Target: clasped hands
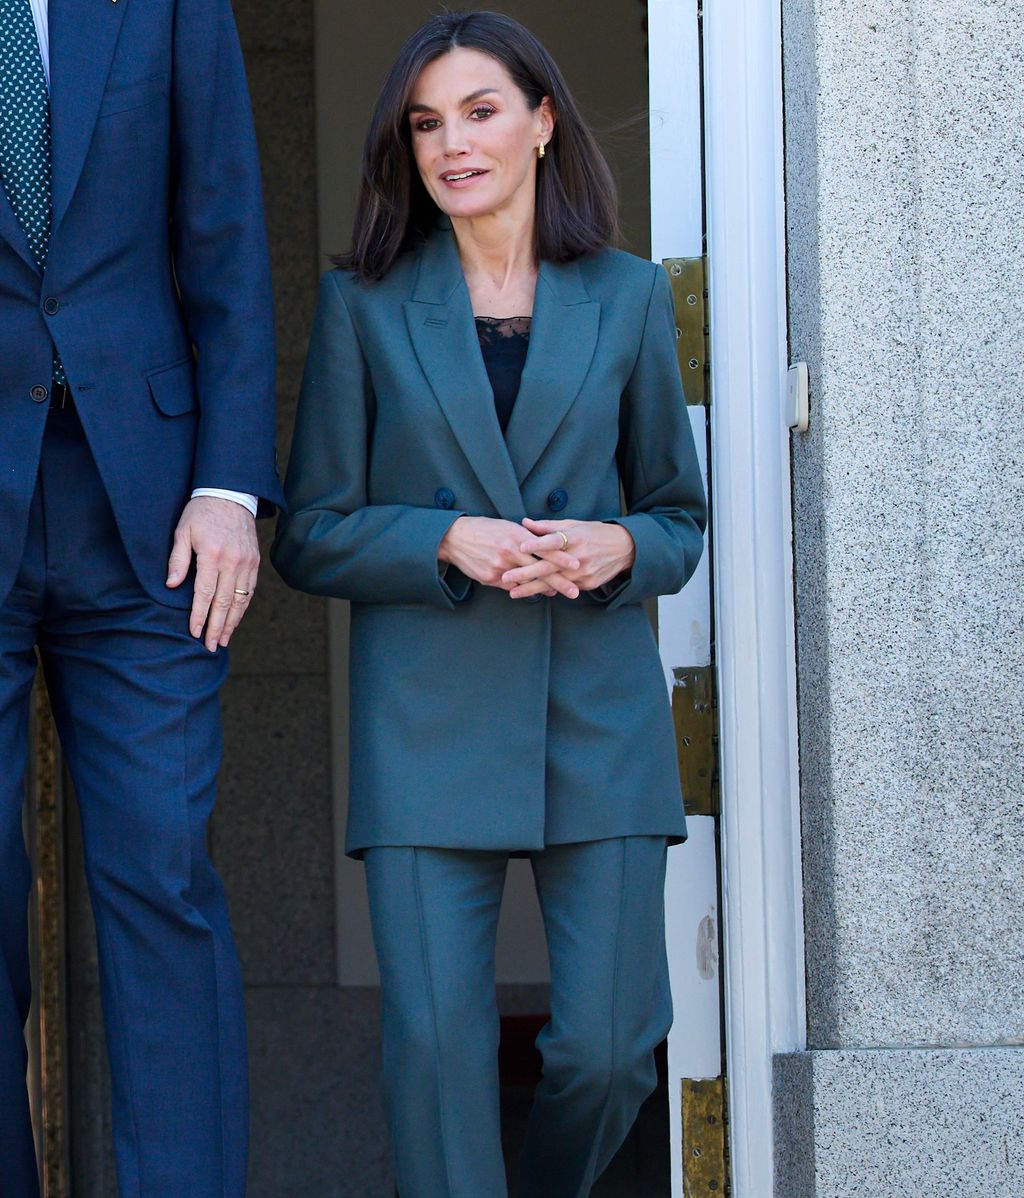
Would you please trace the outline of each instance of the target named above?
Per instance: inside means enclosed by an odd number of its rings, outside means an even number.
[[[539,594],[577,599],[581,592],[598,588],[632,567],[635,555],[634,539],[622,525],[597,521],[555,520],[537,521],[525,517],[521,524],[495,518],[462,516],[453,523],[439,545],[438,560],[456,566],[464,575],[482,584],[505,590],[513,600]]]

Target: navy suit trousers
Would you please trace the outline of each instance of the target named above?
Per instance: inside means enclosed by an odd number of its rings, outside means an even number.
[[[35,1198],[38,1193],[26,1094],[23,1029],[30,997],[25,925],[30,872],[21,830],[30,692],[39,653],[80,810],[87,877],[97,932],[101,986],[112,1083],[115,1150],[121,1198],[240,1198],[244,1194],[247,1144],[247,1071],[241,981],[222,887],[207,854],[206,836],[222,749],[218,692],[228,667],[225,652],[209,653],[188,634],[186,612],[158,604],[142,590],[129,564],[95,463],[74,409],[50,412],[21,567],[13,588],[0,605],[0,1189],[5,1198]]]

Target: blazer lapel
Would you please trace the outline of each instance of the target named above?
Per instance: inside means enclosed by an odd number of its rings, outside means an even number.
[[[590,366],[597,343],[600,319],[600,304],[590,300],[577,263],[555,264],[544,262],[541,266],[536,290],[529,349],[519,391],[505,437],[507,448],[515,469],[517,484],[522,484],[555,434],[578,395]]]
[[[419,272],[412,299],[404,304],[407,326],[419,363],[458,443],[498,512],[505,518],[519,522],[525,512],[516,478],[494,409],[493,396],[477,340],[471,304],[459,261],[452,232],[442,227],[431,234],[421,251]]]
[[[78,181],[88,149],[125,10],[130,0],[49,0],[53,205],[51,241],[65,213]]]
[[[0,237],[7,241],[11,246],[37,274],[40,273],[32,253],[24,230],[14,213],[4,188],[0,184]]]

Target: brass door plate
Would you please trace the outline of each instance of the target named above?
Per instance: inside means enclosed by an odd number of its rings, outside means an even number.
[[[723,1198],[729,1193],[727,1149],[725,1078],[708,1080],[682,1079],[682,1096],[683,1190],[684,1198]]]
[[[676,325],[677,352],[685,397],[688,405],[706,405],[709,401],[707,362],[708,354],[706,297],[706,259],[702,257],[690,258],[672,258],[663,260],[663,265],[669,275],[674,301]]]
[[[673,670],[672,708],[675,730],[680,778],[686,815],[718,815],[719,809],[717,767],[716,762],[717,742],[715,722],[714,669],[709,667],[678,667]]]

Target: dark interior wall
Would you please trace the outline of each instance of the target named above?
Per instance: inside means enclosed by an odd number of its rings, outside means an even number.
[[[273,522],[260,522],[264,559],[256,601],[231,647],[231,676],[223,694],[225,755],[211,837],[212,852],[227,888],[246,985],[253,1087],[251,1198],[387,1192],[387,1168],[375,1100],[376,994],[337,990],[334,985],[333,829],[329,772],[326,610],[322,602],[287,590],[266,560]],[[284,467],[320,268],[318,256],[312,0],[234,0],[249,79],[260,149],[275,291],[278,346],[278,442]],[[69,830],[69,990],[73,1181],[75,1198],[115,1198],[117,1190],[110,1150],[109,1095],[96,978],[94,941],[82,879],[77,831],[72,818]]]

